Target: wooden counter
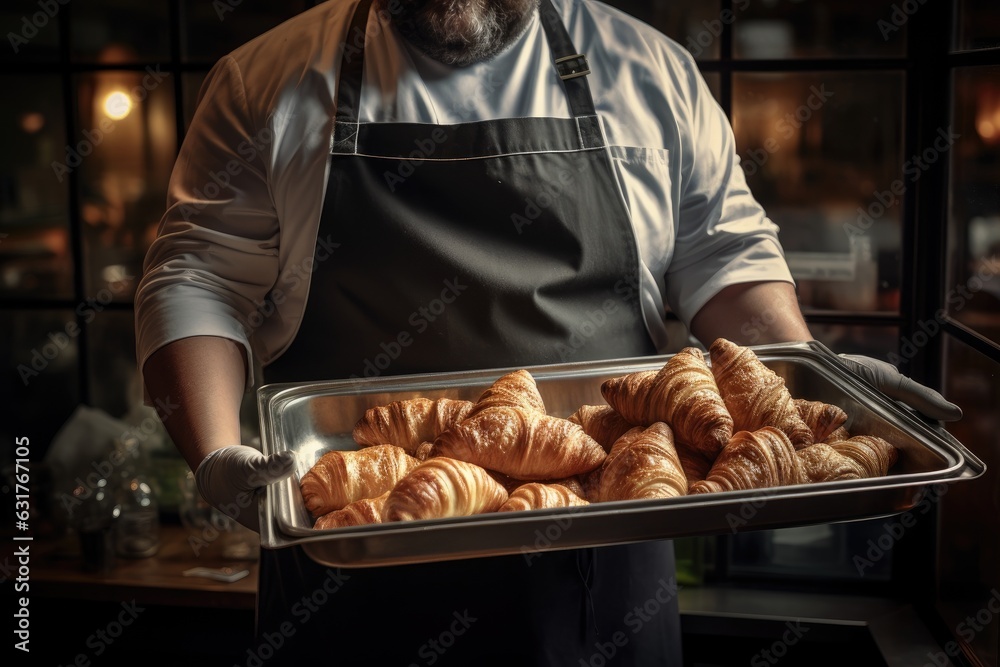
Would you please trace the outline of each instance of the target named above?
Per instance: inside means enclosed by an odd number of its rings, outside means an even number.
[[[135,559],[116,557],[113,567],[107,572],[88,572],[83,569],[79,546],[74,540],[15,542],[5,538],[0,563],[11,556],[16,545],[30,544],[30,583],[32,597],[63,598],[113,602],[133,598],[140,604],[246,610],[254,610],[258,576],[258,562],[225,559],[210,547],[196,557],[184,528],[174,525],[162,525],[161,530],[161,544],[158,553],[151,557]],[[249,570],[250,574],[239,581],[228,583],[197,577],[184,576],[182,572],[195,567],[229,567],[235,570]]]

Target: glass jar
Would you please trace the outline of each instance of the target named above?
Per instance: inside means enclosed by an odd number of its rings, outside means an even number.
[[[148,475],[147,457],[143,454],[138,437],[127,433],[121,437],[116,445],[116,456],[120,461],[117,493],[118,509],[115,540],[116,552],[120,557],[139,558],[153,556],[160,547],[159,511],[155,492]]]

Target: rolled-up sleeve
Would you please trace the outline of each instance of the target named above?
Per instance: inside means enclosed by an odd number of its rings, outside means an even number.
[[[201,89],[199,104],[181,149],[170,180],[166,210],[156,237],[145,258],[143,276],[135,296],[137,357],[140,370],[150,355],[164,345],[186,337],[207,335],[228,338],[242,345],[247,352],[249,384],[254,360],[250,340],[256,313],[278,276],[278,221],[268,184],[268,155],[273,136],[265,124],[252,119],[238,66],[230,56],[213,67]]]
[[[686,114],[687,128],[682,134],[681,197],[675,249],[665,277],[667,305],[687,324],[710,299],[726,286],[755,281],[793,281],[777,236],[777,226],[767,218],[762,208],[750,192],[736,153],[734,136],[728,119],[712,96],[692,59],[685,57],[690,104]]]

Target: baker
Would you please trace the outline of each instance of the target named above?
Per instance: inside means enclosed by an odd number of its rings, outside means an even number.
[[[165,214],[136,297],[138,353],[149,395],[181,405],[164,421],[208,501],[256,529],[256,508],[237,510],[239,494],[289,475],[293,462],[283,454],[269,459],[240,442],[239,405],[259,366],[266,382],[322,380],[644,356],[667,348],[666,308],[670,307],[704,344],[720,336],[745,343],[744,325],[765,312],[770,323],[755,343],[810,340],[773,225],[747,189],[726,117],[714,102],[690,55],[657,31],[594,0],[330,0],[223,57],[209,75],[174,170]],[[330,573],[296,548],[262,552],[257,632],[261,642],[281,635],[272,664],[399,665],[680,665],[680,635],[670,541],[621,546]],[[938,417],[957,409],[926,388],[909,383],[902,392]],[[294,612],[335,575],[333,590],[305,616]],[[872,378],[886,386],[908,381],[875,363]]]

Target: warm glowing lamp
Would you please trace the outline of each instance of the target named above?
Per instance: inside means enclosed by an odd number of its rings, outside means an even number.
[[[995,138],[997,134],[997,128],[988,120],[983,120],[978,123],[977,130],[980,136],[985,140],[989,141]]]
[[[108,117],[113,120],[120,120],[126,117],[130,112],[132,108],[132,103],[127,94],[121,91],[115,91],[108,94],[104,101],[103,110]]]

